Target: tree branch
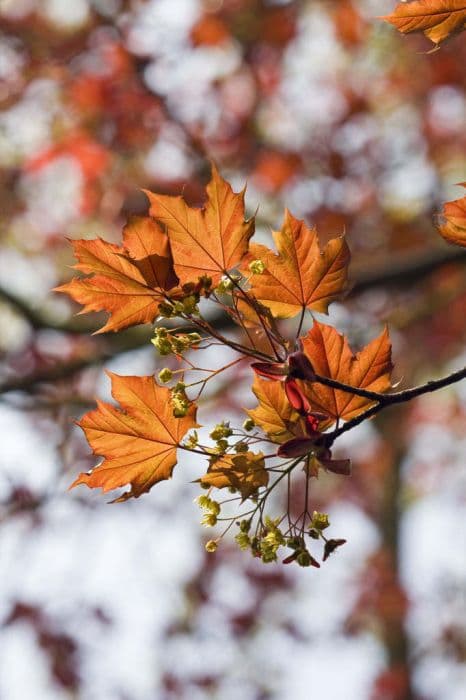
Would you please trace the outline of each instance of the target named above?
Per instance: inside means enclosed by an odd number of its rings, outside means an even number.
[[[437,380],[431,380],[423,384],[413,388],[389,394],[379,394],[377,399],[378,403],[332,432],[325,436],[325,444],[330,447],[336,439],[342,434],[350,430],[375,415],[388,406],[397,404],[404,403],[424,394],[433,392],[466,378],[466,367],[465,367]]]

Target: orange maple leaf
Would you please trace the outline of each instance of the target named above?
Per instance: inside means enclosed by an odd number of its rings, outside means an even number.
[[[293,408],[287,398],[283,383],[278,381],[267,381],[256,376],[252,385],[252,389],[259,403],[256,408],[248,410],[247,413],[257,426],[259,426],[275,443],[282,443],[294,437],[298,434],[296,427],[299,419],[299,415]]]
[[[240,492],[243,500],[248,498],[257,491],[259,487],[268,485],[269,475],[265,468],[264,457],[262,453],[247,452],[238,454],[226,454],[215,460],[209,467],[207,473],[199,479],[201,484],[218,488],[232,487]]]
[[[454,34],[466,28],[466,0],[414,0],[410,2],[399,3],[392,14],[380,18],[392,24],[402,33],[421,32],[437,46]]]
[[[391,347],[387,329],[355,355],[348,344],[347,339],[331,326],[315,322],[308,334],[301,339],[304,352],[310,360],[316,374],[336,380],[351,386],[377,392],[385,392],[391,388],[390,376],[393,366],[391,362]],[[297,380],[305,395],[311,404],[312,410],[321,412],[330,416],[333,422],[339,418],[348,421],[369,408],[374,402],[367,398],[312,382]]]
[[[270,309],[275,317],[286,318],[293,317],[305,308],[326,313],[331,302],[341,297],[347,286],[347,272],[350,254],[345,239],[341,237],[330,240],[324,248],[320,249],[316,230],[308,228],[304,222],[296,219],[287,209],[281,231],[273,234],[278,253],[276,254],[264,245],[251,244],[247,262],[257,259],[266,264],[263,274],[252,274],[250,281],[251,287],[250,292],[257,300]],[[250,275],[249,270],[243,266],[243,274]]]
[[[84,306],[80,313],[105,310],[110,314],[109,320],[97,333],[108,331],[117,331],[132,325],[151,322],[157,317],[160,304],[167,300],[167,292],[183,296],[181,290],[175,290],[178,280],[174,272],[168,239],[157,223],[148,217],[133,216],[123,231],[123,247],[112,244],[101,239],[72,241],[75,255],[79,262],[73,267],[92,277],[76,278],[54,290],[69,295],[76,301]]]
[[[95,454],[104,457],[104,461],[88,473],[81,473],[72,485],[85,484],[91,488],[102,487],[104,492],[129,484],[132,488],[115,501],[121,502],[149,491],[154,484],[170,478],[177,461],[176,452],[182,438],[187,431],[198,426],[195,419],[196,409],[193,404],[184,418],[174,418],[169,388],[158,386],[152,376],[121,376],[108,372],[112,382],[112,396],[120,405],[123,410],[103,402],[97,402],[97,409],[89,412],[78,422]]]
[[[212,178],[207,187],[207,201],[204,208],[194,208],[187,205],[183,197],[162,195],[145,191],[150,201],[150,214],[165,226],[169,238],[174,261],[174,266],[181,283],[197,282],[199,277],[206,276],[211,277],[214,285],[219,281],[222,276],[239,264],[247,251],[249,240],[254,231],[254,219],[244,220],[244,192],[234,193],[231,187],[219,174],[216,168],[212,165]]]
[[[453,201],[445,203],[443,209],[442,216],[445,222],[438,226],[439,231],[442,236],[447,242],[461,246],[466,248],[466,196]],[[461,186],[466,187],[466,183],[459,183]]]

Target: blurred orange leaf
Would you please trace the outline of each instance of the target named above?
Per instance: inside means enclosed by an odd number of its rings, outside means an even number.
[[[390,376],[392,368],[390,343],[387,329],[355,355],[348,344],[347,339],[331,326],[315,322],[312,328],[306,336],[301,338],[304,352],[310,360],[316,374],[336,380],[351,386],[377,392],[385,392],[391,388]],[[329,415],[335,420],[340,418],[346,421],[355,417],[375,403],[369,399],[316,383],[298,381],[313,409]]]
[[[340,297],[345,290],[347,282],[347,272],[350,254],[345,239],[341,237],[330,240],[324,248],[320,249],[316,230],[308,228],[304,222],[294,218],[287,210],[281,231],[273,234],[278,254],[260,244],[251,244],[247,261],[258,259],[266,265],[263,274],[253,274],[251,278],[251,292],[257,300],[270,309],[275,316],[283,318],[293,317],[305,308],[320,312],[327,312],[329,304]],[[243,274],[250,275],[249,271],[246,267]]]
[[[84,307],[80,313],[105,310],[111,315],[108,321],[98,332],[117,331],[132,325],[151,322],[158,316],[159,304],[166,300],[167,292],[174,289],[178,283],[173,267],[167,236],[153,220],[148,217],[133,216],[123,231],[123,247],[112,244],[101,239],[72,241],[74,252],[79,262],[74,267],[82,272],[92,276],[87,278],[75,278],[55,290],[69,295]]]
[[[96,409],[85,414],[78,424],[83,430],[95,454],[104,457],[104,461],[88,473],[81,473],[70,488],[84,483],[91,488],[102,487],[104,492],[129,484],[132,488],[115,501],[121,502],[149,491],[153,485],[170,477],[176,462],[176,449],[186,432],[198,426],[195,419],[196,410],[193,404],[185,417],[175,419],[170,398],[170,390],[157,384],[152,376],[124,376],[108,373],[112,381],[112,396],[120,405],[123,410],[99,401]]]
[[[466,27],[466,0],[414,0],[411,2],[399,3],[392,15],[388,15],[381,18],[391,23],[402,33],[421,32],[435,44],[438,45],[448,38]]]
[[[466,196],[445,204],[442,212],[445,223],[438,226],[439,232],[447,242],[466,247]],[[466,183],[459,183],[464,187],[466,187]]]
[[[244,216],[244,192],[234,193],[231,187],[219,174],[216,168],[212,165],[212,178],[207,187],[207,202],[203,209],[188,206],[182,196],[161,195],[145,191],[151,203],[150,214],[165,226],[170,242],[176,272],[182,285],[189,282],[197,282],[199,277],[210,276],[215,286],[223,275],[240,263],[248,248],[248,242],[254,231],[254,220],[245,221]]]
[[[212,14],[206,14],[198,20],[191,30],[191,38],[193,45],[216,46],[224,43],[230,39],[230,33],[227,25],[222,19]]]

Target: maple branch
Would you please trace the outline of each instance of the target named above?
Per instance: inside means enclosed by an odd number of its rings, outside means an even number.
[[[204,319],[195,318],[193,315],[186,315],[186,318],[197,327],[210,335],[221,343],[242,354],[261,360],[265,360],[270,362],[272,358],[268,355],[252,348],[248,348],[227,338],[213,328],[209,322]]]
[[[423,384],[412,388],[390,394],[378,394],[377,404],[367,410],[325,436],[324,442],[326,446],[330,447],[339,436],[355,427],[378,413],[385,408],[392,405],[404,403],[427,393],[433,392],[466,378],[466,366],[437,380],[430,380]]]
[[[316,374],[314,377],[313,381],[338,390],[375,401],[379,401],[387,395],[346,384],[336,380]]]

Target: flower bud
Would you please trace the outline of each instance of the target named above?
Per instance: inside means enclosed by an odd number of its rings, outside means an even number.
[[[174,308],[172,304],[168,302],[163,302],[159,305],[159,309],[158,311],[160,316],[167,318],[169,318],[174,315]]]
[[[218,546],[217,541],[213,540],[209,540],[205,545],[205,548],[207,552],[212,553],[216,551]]]
[[[235,540],[241,549],[244,550],[248,549],[251,545],[251,541],[248,534],[245,532],[240,532],[235,536]]]
[[[198,300],[195,295],[191,295],[184,298],[182,302],[183,312],[187,314],[191,314],[195,312],[197,309],[197,304]]]
[[[207,527],[212,527],[216,525],[217,521],[217,517],[215,514],[211,513],[205,513],[201,521],[201,524]]]
[[[312,520],[311,527],[312,527],[318,530],[323,530],[329,527],[330,525],[329,517],[327,513],[325,513],[314,511],[312,516]]]
[[[243,442],[238,442],[234,447],[236,453],[240,453],[239,454],[248,452],[248,448],[249,450],[247,443]]]
[[[252,261],[251,261],[248,266],[250,271],[254,274],[262,275],[265,271],[266,267],[263,261],[257,259]]]
[[[239,523],[240,531],[244,533],[248,533],[250,529],[251,525],[251,521],[249,520],[243,520]]]
[[[234,286],[233,281],[227,278],[222,278],[219,282],[216,288],[216,291],[221,294],[230,292],[233,288]]]
[[[244,421],[242,426],[244,430],[248,432],[252,430],[255,426],[254,420],[251,418],[249,418]]]
[[[159,372],[158,376],[159,380],[163,383],[169,382],[172,378],[173,377],[173,373],[169,368],[165,367]]]

